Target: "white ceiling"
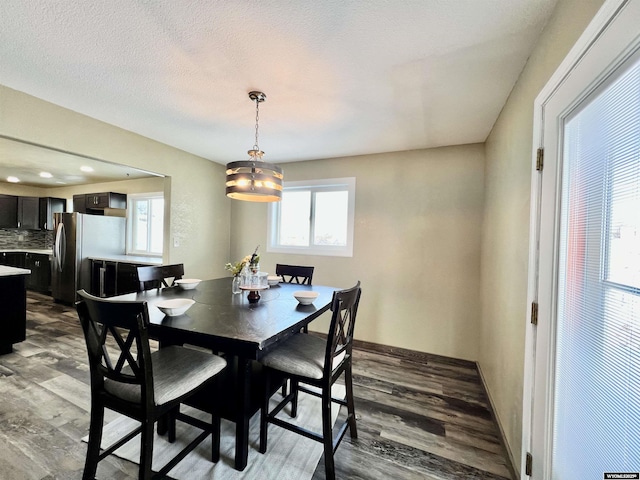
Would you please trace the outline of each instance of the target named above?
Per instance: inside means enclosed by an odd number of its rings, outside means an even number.
[[[264,159],[273,163],[484,142],[535,44],[557,0],[61,0],[1,0],[0,5],[0,84],[4,85],[220,163],[243,159],[254,142],[255,105],[246,95],[251,89],[265,92],[268,100],[260,106],[260,148],[266,152]]]

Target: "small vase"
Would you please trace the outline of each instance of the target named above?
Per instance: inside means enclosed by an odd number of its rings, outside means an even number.
[[[232,292],[233,294],[237,294],[241,293],[240,284],[240,276],[234,276],[232,280]]]
[[[259,263],[253,263],[249,265],[249,267],[250,271],[254,274],[258,273],[260,269],[260,267]]]

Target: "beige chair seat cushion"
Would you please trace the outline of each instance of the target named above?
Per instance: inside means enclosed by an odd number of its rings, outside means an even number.
[[[176,399],[189,392],[211,378],[226,366],[226,360],[213,354],[177,346],[171,346],[157,350],[151,354],[153,368],[154,396],[156,405],[162,405]],[[105,379],[105,390],[113,395],[129,402],[140,403],[141,399],[140,386],[117,382],[109,379]],[[130,367],[125,367],[122,372],[132,374]]]
[[[314,379],[321,379],[323,375],[323,371],[327,344],[327,340],[308,334],[297,334],[280,344],[264,357],[260,361],[263,365],[283,372],[302,377]],[[333,366],[338,365],[344,357],[345,352],[343,352],[333,360]]]

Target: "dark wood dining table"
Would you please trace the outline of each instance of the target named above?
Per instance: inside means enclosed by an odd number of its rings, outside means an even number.
[[[223,395],[231,400],[226,408],[226,417],[236,423],[235,469],[243,471],[247,464],[249,441],[249,421],[259,407],[260,386],[256,380],[256,362],[279,342],[296,333],[330,308],[333,293],[337,288],[326,286],[312,286],[282,283],[259,292],[261,299],[255,304],[248,303],[247,292],[233,294],[231,290],[231,277],[201,281],[194,290],[184,290],[178,286],[111,297],[116,300],[145,300],[148,304],[150,323],[150,336],[158,340],[161,346],[176,344],[188,344],[224,353],[229,362],[225,392],[214,391],[210,395]],[[176,298],[188,298],[196,301],[185,314],[172,317],[164,315],[156,306],[158,302]],[[317,292],[318,296],[312,305],[300,305],[292,294],[299,289]]]

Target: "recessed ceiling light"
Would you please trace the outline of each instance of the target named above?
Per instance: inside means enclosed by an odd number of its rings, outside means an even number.
[[[91,167],[87,166],[81,166],[80,169],[81,171],[86,172],[92,172],[95,170]]]
[[[16,183],[20,182],[20,179],[14,176],[8,176],[6,180],[11,183]]]
[[[44,172],[40,172],[39,176],[43,178],[51,178],[54,176],[51,173],[42,171]]]

